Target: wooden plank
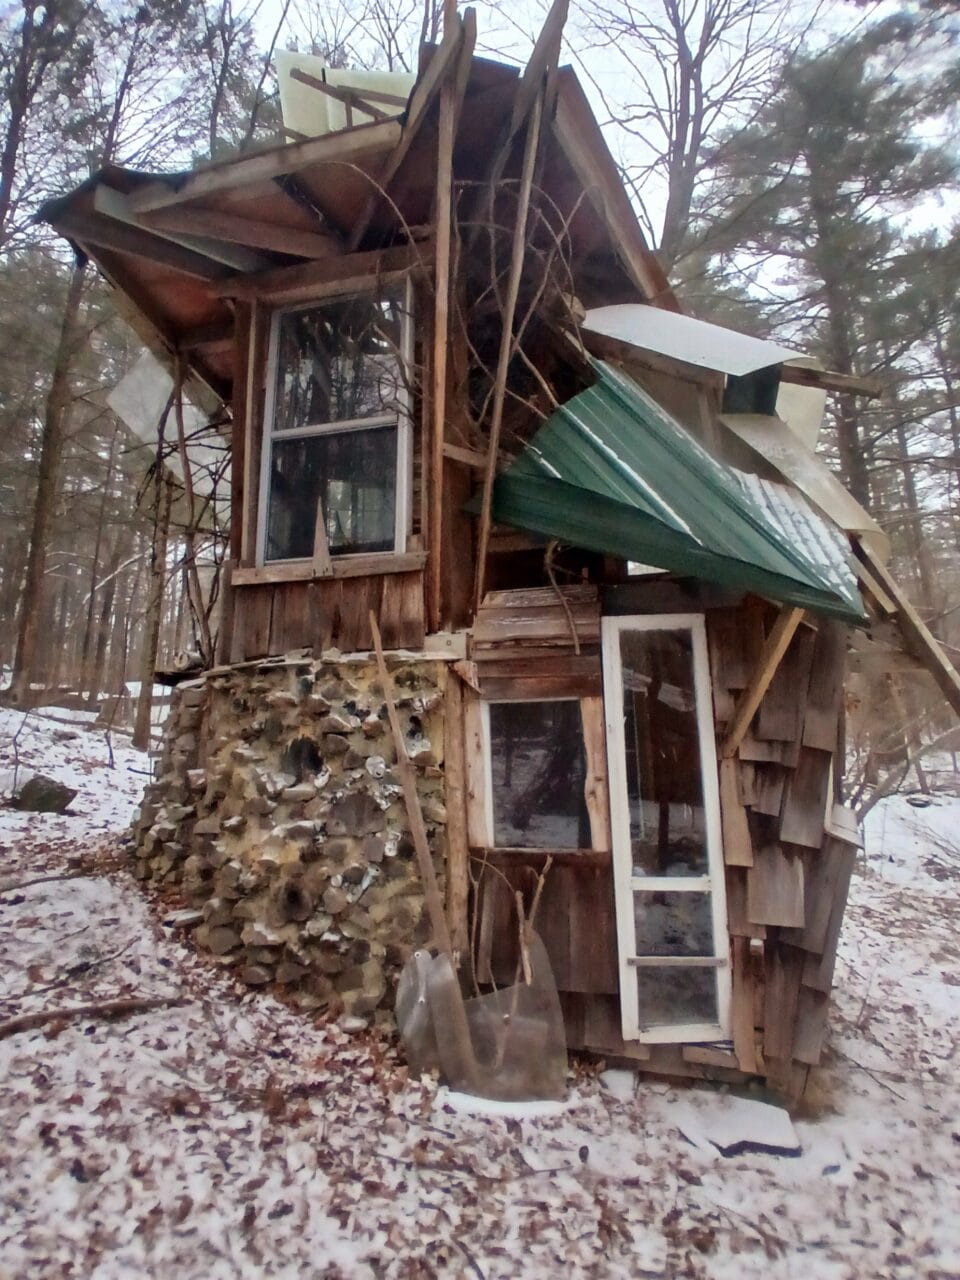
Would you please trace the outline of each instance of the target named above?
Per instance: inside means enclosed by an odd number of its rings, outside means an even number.
[[[759,661],[738,701],[721,750],[721,756],[730,757],[735,754],[746,731],[803,617],[804,610],[793,606],[785,606],[780,612],[765,642]]]
[[[694,1045],[682,1045],[681,1051],[684,1062],[724,1068],[735,1070],[743,1070],[742,1064],[734,1052],[706,1044]]]
[[[724,859],[727,865],[749,867],[753,865],[753,852],[746,812],[740,800],[737,779],[738,763],[735,759],[727,758],[719,761],[719,791]]]
[[[429,243],[422,245],[403,245],[367,252],[335,256],[294,265],[279,267],[261,273],[223,278],[223,272],[219,272],[210,291],[216,296],[239,298],[264,298],[275,304],[318,300],[336,293],[345,293],[402,278],[403,274],[415,268],[426,269],[432,255],[432,248]]]
[[[294,173],[317,165],[336,162],[355,163],[395,146],[401,134],[401,125],[396,119],[343,129],[319,137],[237,157],[193,171],[174,186],[166,182],[148,183],[130,195],[130,207],[136,212],[141,213],[184,203]]]
[[[796,1032],[793,1048],[793,1059],[813,1067],[820,1062],[827,1026],[830,1003],[829,995],[802,985],[798,997]]]
[[[727,922],[728,931],[732,937],[763,939],[767,936],[765,925],[751,922],[747,913],[747,868],[727,867],[725,876],[726,890]]]
[[[829,933],[836,903],[839,897],[845,903],[848,887],[858,850],[856,846],[827,837],[821,851],[807,861],[804,894],[804,920],[802,926],[792,930],[786,940],[806,951],[819,957],[827,950]]]
[[[836,748],[838,724],[845,675],[847,638],[848,628],[834,620],[820,618],[811,664],[806,703],[804,708],[802,743],[806,746],[832,752]]]
[[[955,712],[960,716],[960,674],[939,643],[904,594],[895,580],[877,556],[861,540],[854,538],[854,549],[859,557],[878,580],[897,608],[896,619],[908,650],[922,662]]]
[[[801,976],[805,960],[804,953],[788,945],[768,943],[765,948],[765,977],[763,1055],[770,1069],[770,1060],[791,1061],[795,1036]]]
[[[454,951],[465,955],[469,949],[468,906],[470,886],[466,802],[465,727],[461,686],[457,677],[447,677],[444,686],[444,799],[447,811],[446,842],[446,872],[445,893],[448,926]]]
[[[239,514],[233,511],[233,519],[240,518],[242,522],[242,542],[241,563],[235,571],[234,586],[243,585],[243,576],[257,555],[257,531],[260,497],[260,467],[263,447],[263,427],[265,403],[265,382],[270,323],[269,317],[262,303],[255,301],[250,305],[249,354],[245,363],[246,377],[244,394],[245,416],[244,442],[243,501]]]
[[[235,360],[234,394],[231,409],[231,437],[230,554],[235,569],[242,555],[243,537],[246,452],[247,408],[248,383],[247,378],[247,365],[250,353],[251,310],[247,305],[239,304],[237,308],[234,334]]]
[[[318,497],[316,507],[313,552],[311,564],[312,577],[327,577],[332,576],[333,568],[329,547],[322,499]]]
[[[799,743],[803,731],[804,709],[807,697],[816,638],[816,634],[810,627],[799,627],[777,667],[758,709],[755,734],[758,739]]]
[[[783,842],[819,850],[822,841],[826,817],[833,758],[831,752],[803,746],[797,767],[787,778],[781,815],[780,836]]]
[[[353,125],[352,110],[357,109],[379,120],[396,117],[398,112],[388,113],[372,102],[365,101],[358,89],[336,87],[318,78],[295,66],[290,72],[291,78],[326,95],[348,107],[347,118],[348,125]],[[395,104],[405,105],[406,99],[395,97]]]
[[[483,470],[487,464],[485,455],[476,450],[470,449],[445,440],[442,447],[443,458],[458,462],[477,470]]]
[[[54,224],[59,233],[72,240],[140,258],[188,277],[208,283],[220,280],[229,274],[229,268],[205,255],[153,234],[148,231],[98,214],[65,211],[56,217]]]
[[[736,937],[732,939],[732,992],[731,1015],[734,1050],[740,1069],[748,1073],[755,1073],[758,1069],[754,1020],[755,988],[755,977],[748,939]]]
[[[400,581],[401,587],[401,601],[400,618],[396,647],[408,649],[419,649],[423,647],[426,635],[423,573],[409,573],[403,575]]]
[[[542,867],[548,858],[555,864],[585,868],[608,868],[613,865],[610,850],[580,849],[552,849],[517,847],[487,847],[471,846],[470,851],[471,858],[497,866],[521,865],[536,868]]]
[[[103,184],[98,184],[94,191],[94,207],[97,212],[133,227],[148,231],[164,239],[219,263],[230,270],[245,272],[262,271],[271,265],[269,259],[246,248],[223,243],[221,236],[210,237],[203,233],[189,232],[185,233],[147,224],[130,208],[127,198],[123,193]]]
[[[388,553],[375,553],[344,557],[333,557],[329,574],[317,574],[313,560],[272,564],[238,569],[235,586],[258,586],[310,580],[319,576],[328,576],[336,578],[406,574],[423,567],[426,557],[424,551],[412,551],[398,554]]]
[[[468,835],[471,847],[485,848],[491,844],[492,834],[489,830],[486,790],[486,762],[481,701],[478,695],[468,688],[463,689],[463,703],[466,773],[467,780],[466,801]]]
[[[598,669],[586,675],[561,671],[550,674],[515,676],[488,675],[485,666],[481,665],[479,669],[479,682],[484,698],[490,701],[531,701],[576,698],[599,698],[602,694],[602,683],[601,674]]]
[[[362,241],[393,179],[400,169],[425,120],[432,103],[445,79],[453,70],[464,36],[463,22],[458,18],[446,28],[440,45],[435,49],[425,72],[418,78],[411,95],[403,126],[394,137],[391,150],[377,175],[376,189],[372,191],[348,238],[348,251],[354,251]]]
[[[602,850],[612,849],[611,836],[603,702],[601,689],[595,695],[581,698],[580,707],[586,760],[585,799],[590,825],[592,848]]]
[[[766,816],[779,818],[782,807],[783,795],[788,774],[785,768],[775,763],[757,763],[752,766],[754,781],[754,798],[752,806],[754,812]],[[749,767],[742,763],[739,768]]]
[[[274,589],[270,629],[269,653],[280,654],[293,649],[312,645],[314,640],[308,585],[304,583],[297,583]]]
[[[797,855],[789,856],[779,844],[768,844],[756,850],[753,865],[747,872],[747,915],[750,922],[773,926],[802,927],[804,923],[804,869],[802,859]]]
[[[274,589],[266,585],[255,592],[245,593],[237,597],[235,603],[234,641],[232,647],[231,662],[243,661],[268,655],[270,636]]]
[[[870,398],[879,398],[883,393],[883,385],[878,379],[788,364],[783,364],[780,369],[780,380],[784,383],[820,388],[841,393],[859,395]]]
[[[339,253],[337,239],[332,235],[296,228],[221,211],[193,206],[175,206],[141,214],[141,222],[149,228],[159,231],[181,232],[308,259],[323,259]]]

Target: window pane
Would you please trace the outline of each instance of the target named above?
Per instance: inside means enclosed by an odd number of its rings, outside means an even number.
[[[275,440],[272,445],[266,560],[309,558],[313,553],[318,498],[322,500],[330,554],[389,551],[394,549],[398,427],[386,426]]]
[[[589,819],[584,796],[586,765],[579,702],[573,701],[489,703],[494,827],[494,844],[499,847],[523,847],[548,849],[591,848]]]
[[[635,875],[674,876],[698,876],[708,873],[702,786],[693,675],[692,635],[688,630],[623,632],[620,639],[624,689],[626,768],[633,866]]]
[[[634,908],[636,932],[636,955],[641,956],[714,956],[714,946],[710,894],[697,892],[638,892],[635,896]]]
[[[715,971],[711,969],[683,968],[645,968],[637,971],[640,1028],[661,1025],[676,1026],[691,1023],[717,1024],[718,1018]]]
[[[331,300],[317,307],[285,313],[280,318],[274,431],[400,412],[401,297],[397,294],[383,298],[365,296]]]

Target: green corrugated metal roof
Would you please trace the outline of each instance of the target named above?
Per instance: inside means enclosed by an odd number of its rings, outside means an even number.
[[[604,362],[593,361],[598,382],[558,408],[519,457],[495,482],[492,515],[497,521],[593,550],[760,594],[853,621],[864,621],[863,609],[852,573],[844,563],[837,565],[837,544],[823,539],[812,557],[793,545],[734,470],[717,461],[631,378]]]

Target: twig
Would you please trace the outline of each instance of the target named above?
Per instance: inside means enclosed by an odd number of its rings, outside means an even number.
[[[38,884],[88,877],[95,873],[87,869],[35,877],[21,882],[0,886],[0,895],[16,892],[22,889]]]
[[[63,986],[73,978],[81,976],[116,959],[132,946],[134,940],[132,937],[124,946],[105,956],[87,961],[81,961],[70,966],[56,979],[46,984],[18,994],[0,997],[0,1004],[13,1003]],[[76,932],[81,932],[90,927],[84,925],[84,929]]]
[[[188,998],[181,996],[171,997],[133,997],[110,1000],[25,1014],[0,1022],[0,1040],[27,1030],[32,1030],[51,1022],[64,1021],[91,1017],[109,1019],[156,1008],[181,1006],[190,1002]]]

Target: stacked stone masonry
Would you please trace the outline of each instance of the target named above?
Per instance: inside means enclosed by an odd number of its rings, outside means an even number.
[[[140,878],[178,889],[203,915],[195,939],[253,987],[279,983],[303,1009],[325,1009],[382,1023],[390,1019],[397,976],[410,952],[428,939],[423,894],[401,789],[392,767],[396,753],[372,661],[303,658],[266,661],[216,672],[176,690],[156,782],[149,784],[134,830],[134,864]],[[447,672],[443,663],[388,656],[408,751],[416,766],[422,807],[441,882],[444,861],[443,694]]]

